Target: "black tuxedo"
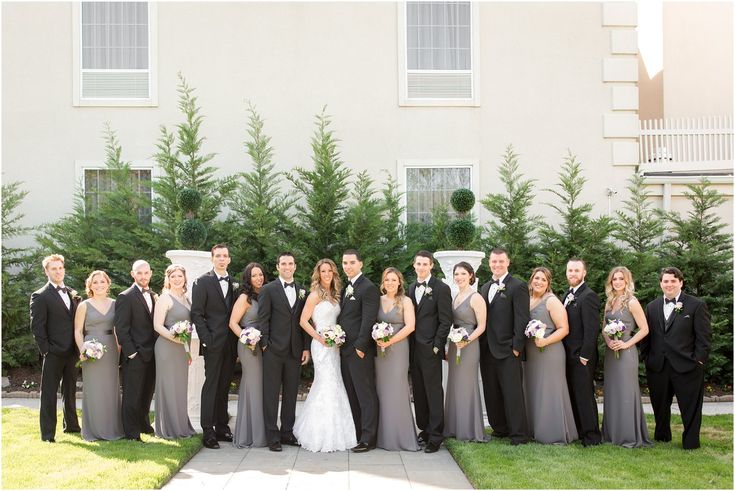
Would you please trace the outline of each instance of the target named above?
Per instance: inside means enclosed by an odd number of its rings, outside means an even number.
[[[41,392],[40,422],[41,438],[46,441],[54,438],[56,429],[57,390],[61,381],[64,420],[63,429],[68,432],[81,431],[76,414],[76,378],[77,372],[75,365],[77,358],[77,349],[74,338],[74,316],[80,299],[67,293],[70,301],[70,308],[68,308],[53,284],[49,281],[45,286],[33,293],[30,300],[30,320],[32,333],[43,358]]]
[[[361,273],[352,286],[351,295],[347,295],[348,282],[341,292],[341,310],[338,318],[338,322],[346,334],[346,340],[341,349],[341,371],[350,404],[358,442],[373,446],[376,444],[379,412],[379,405],[375,383],[375,365],[376,345],[371,335],[373,326],[376,322],[380,303],[380,295],[376,286]],[[355,350],[359,350],[364,353],[364,357],[360,359]]]
[[[154,347],[158,335],[153,328],[153,313],[149,308],[144,296],[139,287],[135,284],[118,295],[115,303],[114,322],[116,335],[121,347],[123,376],[122,419],[125,437],[131,439],[139,438],[141,432],[153,433],[149,416],[155,385],[155,370]],[[151,291],[151,302],[155,309],[155,297]],[[137,353],[133,358],[129,358],[133,353]]]
[[[487,416],[495,434],[499,436],[509,436],[513,442],[521,443],[530,440],[523,391],[522,362],[525,344],[524,331],[530,319],[529,296],[527,284],[507,274],[503,280],[504,288],[499,287],[491,301],[487,299],[493,281],[482,286],[480,292],[487,305],[486,331],[480,337],[480,365]],[[513,350],[520,352],[518,356],[514,355]]]
[[[443,427],[444,419],[443,406],[444,396],[442,384],[442,361],[444,357],[444,349],[449,331],[453,322],[451,288],[432,274],[426,287],[431,289],[431,293],[424,293],[419,303],[416,302],[416,282],[410,284],[408,294],[414,305],[416,320],[416,327],[410,338],[412,348],[411,371],[416,422],[424,441],[437,445],[441,444],[443,437]],[[436,347],[437,353],[433,353]]]
[[[598,295],[588,287],[586,283],[582,283],[574,294],[574,300],[567,303],[566,309],[569,325],[569,333],[563,340],[567,357],[566,374],[575,422],[579,436],[585,446],[589,444],[595,445],[601,442],[601,435],[599,429],[597,405],[594,390],[594,375],[598,357],[597,342],[600,326],[600,301]],[[581,364],[580,357],[588,360],[586,365]],[[561,296],[560,300],[564,302],[569,292]]]
[[[700,444],[699,438],[704,390],[704,372],[703,365],[707,361],[710,349],[711,335],[710,318],[705,303],[698,298],[682,292],[679,296],[681,310],[672,312],[667,322],[663,314],[664,304],[663,296],[647,304],[645,312],[649,328],[649,335],[641,341],[641,351],[646,367],[650,394],[656,422],[654,438],[661,441],[671,441],[670,419],[672,399],[675,394],[681,411],[684,428],[682,440],[684,449],[698,448]]]
[[[228,279],[227,295],[223,295],[220,281],[216,272],[212,270],[198,277],[193,284],[191,317],[200,339],[200,350],[205,362],[205,379],[202,389],[200,408],[201,408],[201,422],[204,440],[229,433],[228,396],[229,387],[233,374],[237,351],[237,339],[229,328],[229,321],[232,309],[234,292],[232,281]]]
[[[295,411],[300,380],[302,351],[309,349],[310,336],[299,325],[306,297],[306,290],[294,282],[293,286],[295,295],[295,301],[292,308],[289,302],[284,285],[279,277],[263,287],[258,295],[258,327],[262,333],[260,343],[263,348],[263,406],[266,435],[269,444],[292,438],[295,419]],[[278,410],[281,388],[283,388],[281,410],[281,429],[278,428]]]

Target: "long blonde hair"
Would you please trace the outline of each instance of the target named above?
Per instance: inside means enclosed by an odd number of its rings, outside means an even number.
[[[397,268],[393,267],[387,267],[383,272],[381,278],[381,283],[380,290],[382,294],[386,294],[386,291],[383,285],[385,279],[388,274],[392,273],[396,275],[399,281],[398,287],[394,301],[394,305],[397,306],[399,311],[402,311],[403,305],[403,298],[405,295],[405,282],[402,274]]]
[[[610,271],[605,282],[605,291],[607,298],[605,306],[605,312],[611,311],[615,301],[620,295],[616,294],[612,286],[612,281],[615,274],[619,272],[623,274],[623,278],[626,283],[626,285],[622,295],[622,302],[621,307],[627,308],[630,301],[634,296],[635,288],[632,274],[628,268],[624,266],[617,266]]]
[[[320,300],[339,301],[341,293],[341,282],[335,262],[328,258],[323,258],[318,261],[315,266],[312,273],[310,291],[317,293]],[[320,277],[320,269],[323,264],[328,264],[333,274],[332,282],[329,286],[329,290],[325,289],[321,284]]]

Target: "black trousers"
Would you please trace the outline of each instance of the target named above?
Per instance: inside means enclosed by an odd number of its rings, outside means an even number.
[[[151,425],[149,415],[155,387],[155,358],[151,357],[150,361],[144,361],[140,354],[131,359],[126,357],[123,361],[123,371],[122,420],[124,433],[126,438],[133,439],[139,438],[141,433],[152,433],[153,429]]]
[[[55,437],[57,418],[57,393],[60,381],[63,407],[63,431],[68,432],[79,432],[80,428],[76,412],[76,381],[77,371],[75,364],[78,358],[74,352],[64,355],[57,355],[50,352],[43,358],[42,372],[40,410],[40,428],[42,440],[48,440]]]
[[[485,338],[479,340],[481,344],[481,353],[480,367],[486,410],[489,422],[496,436],[509,436],[513,442],[526,442],[530,440],[523,391],[523,382],[521,358],[511,355],[503,359],[498,359],[492,356]]]
[[[293,436],[293,428],[295,421],[295,413],[301,370],[301,360],[294,357],[289,354],[283,355],[273,353],[269,348],[263,354],[263,403],[264,421],[268,443],[274,443],[280,441],[282,437],[288,438]],[[281,429],[278,428],[278,418],[279,394],[282,398],[281,409]]]
[[[229,427],[228,400],[229,388],[234,371],[235,358],[232,343],[226,343],[221,349],[214,351],[204,347],[203,353],[205,364],[205,378],[202,389],[200,407],[200,417],[204,439],[214,437],[218,434],[232,433]]]
[[[566,369],[566,375],[573,413],[579,437],[583,444],[595,445],[601,442],[601,434],[599,428],[598,412],[594,389],[594,376],[597,354],[584,365],[577,358],[567,358]]]
[[[440,444],[443,440],[444,414],[444,394],[442,384],[442,366],[443,350],[434,355],[433,346],[415,343],[412,357],[411,372],[416,423],[422,435],[432,444]]]
[[[700,434],[704,389],[704,370],[702,366],[698,366],[693,370],[685,373],[681,373],[674,370],[666,358],[661,372],[655,372],[647,369],[647,377],[655,421],[654,439],[660,441],[671,441],[672,437],[670,425],[672,400],[675,394],[679,406],[684,428],[682,438],[683,449],[695,449],[700,447]]]
[[[353,348],[348,348],[349,352],[341,357],[341,371],[343,380],[348,397],[356,430],[356,437],[358,442],[374,446],[377,442],[377,432],[379,417],[379,403],[375,383],[375,361],[374,356],[368,353],[361,359]]]

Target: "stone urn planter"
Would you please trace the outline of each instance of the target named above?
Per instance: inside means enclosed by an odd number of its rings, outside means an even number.
[[[434,253],[434,258],[439,264],[445,277],[444,282],[449,285],[452,290],[452,297],[456,296],[458,290],[453,280],[453,269],[456,264],[460,262],[465,261],[471,265],[476,272],[485,256],[485,253],[481,251],[461,250],[447,250],[445,251],[438,251]],[[477,291],[478,283],[477,279],[471,287]]]

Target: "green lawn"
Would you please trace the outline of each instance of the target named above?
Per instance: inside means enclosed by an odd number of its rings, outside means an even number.
[[[38,424],[39,412],[35,410],[16,408],[2,408],[2,488],[43,488],[66,489],[74,488],[99,489],[158,489],[202,447],[200,436],[170,441],[143,434],[144,444],[125,440],[117,441],[86,442],[77,434],[65,434],[61,432],[62,415],[58,412],[58,426],[55,444],[41,442]]]
[[[672,416],[673,441],[666,444],[655,442],[653,448],[639,449],[628,449],[607,444],[585,449],[578,442],[567,446],[543,445],[534,443],[512,447],[508,439],[497,439],[484,444],[460,442],[452,439],[445,444],[475,488],[571,488],[608,489],[612,488],[733,489],[733,415],[704,416],[701,437],[702,448],[694,451],[684,451],[680,445],[682,428],[680,416]],[[653,417],[648,414],[649,433],[653,436]]]

